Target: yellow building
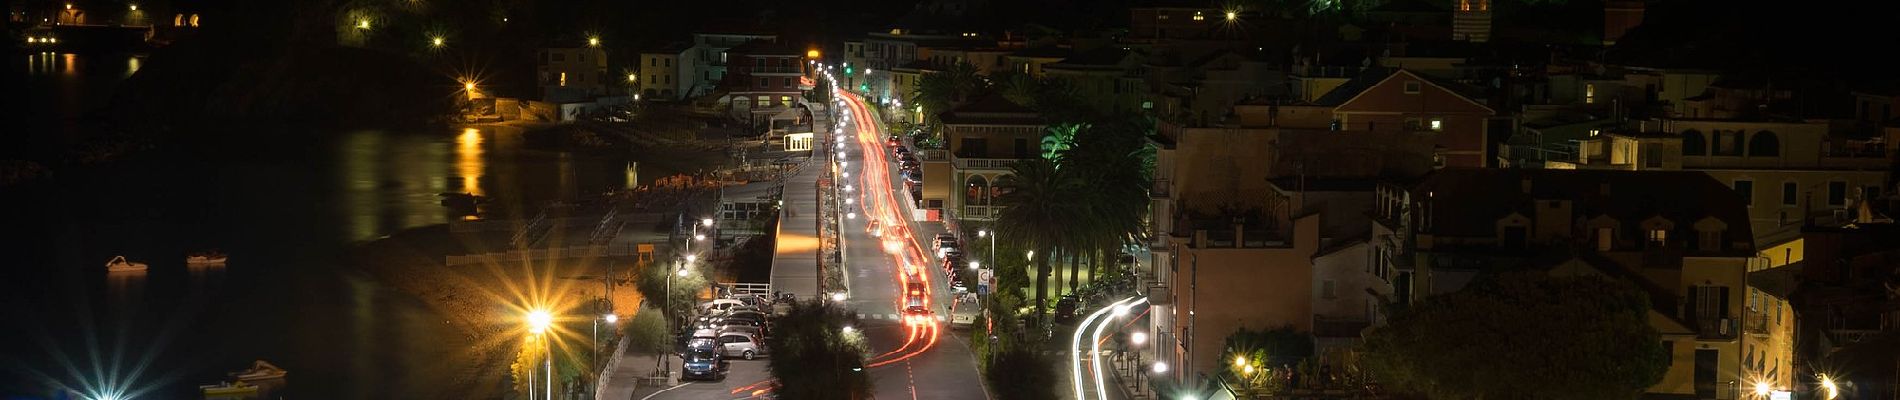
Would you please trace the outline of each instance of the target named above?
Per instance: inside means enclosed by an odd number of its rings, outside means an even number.
[[[1035,111],[1014,103],[999,95],[990,95],[956,107],[938,116],[947,146],[947,150],[917,150],[923,176],[919,208],[941,213],[940,217],[967,220],[993,220],[999,208],[994,204],[996,180],[1008,174],[1015,162],[1040,157],[1040,142],[1044,129],[1043,121]]]
[[[1803,221],[1811,219],[1821,222],[1844,220],[1855,202],[1880,196],[1888,179],[1896,137],[1857,137],[1833,132],[1825,121],[1752,121],[1679,119],[1644,124],[1646,129],[1635,132],[1604,132],[1580,144],[1577,160],[1547,162],[1549,168],[1573,168],[1639,170],[1690,170],[1703,172],[1741,193],[1747,209],[1757,244],[1764,247],[1796,238]],[[1885,136],[1899,136],[1890,130]]]
[[[1745,208],[1733,191],[1704,174],[1685,171],[1655,171],[1446,169],[1432,173],[1402,196],[1381,195],[1381,199],[1405,198],[1393,214],[1408,220],[1399,250],[1389,253],[1406,279],[1395,280],[1395,293],[1413,293],[1411,300],[1457,290],[1494,268],[1541,267],[1559,276],[1598,275],[1631,282],[1648,292],[1652,307],[1649,319],[1671,356],[1664,379],[1645,392],[1652,395],[1706,399],[1739,399],[1751,369],[1743,366],[1760,358],[1745,353],[1742,331],[1750,265],[1756,257]]]

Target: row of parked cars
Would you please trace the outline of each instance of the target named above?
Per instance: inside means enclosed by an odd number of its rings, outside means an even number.
[[[697,311],[699,316],[693,322],[690,335],[686,337],[682,356],[682,379],[723,379],[729,368],[728,360],[734,357],[751,360],[768,353],[764,340],[770,333],[770,320],[772,305],[758,297],[740,297],[727,299],[718,299],[700,304]]]

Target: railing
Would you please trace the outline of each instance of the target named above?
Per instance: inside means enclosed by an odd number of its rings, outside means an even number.
[[[801,67],[752,67],[748,72],[756,74],[761,73],[774,73],[797,74],[801,74],[805,72]]]
[[[1725,317],[1701,321],[1698,331],[1698,338],[1705,339],[1732,339],[1738,336],[1739,325],[1737,320],[1730,318]]]
[[[1755,311],[1749,311],[1744,313],[1744,329],[1746,333],[1753,335],[1764,335],[1769,334],[1769,322],[1771,319],[1767,313]]]
[[[921,161],[946,161],[951,159],[947,150],[939,149],[918,149],[913,151],[913,154]]]
[[[954,157],[952,158],[957,168],[966,170],[971,169],[987,169],[1006,170],[1022,159],[1008,158],[976,158]]]
[[[964,205],[961,214],[962,218],[980,220],[993,220],[997,218],[1002,208],[1003,207],[995,206]]]

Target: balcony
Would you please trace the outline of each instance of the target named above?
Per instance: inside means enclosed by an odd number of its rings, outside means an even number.
[[[1744,331],[1750,335],[1754,335],[1763,336],[1771,334],[1769,327],[1772,319],[1770,315],[1763,312],[1753,311],[1745,312],[1743,324]]]
[[[968,220],[995,220],[1003,208],[999,206],[988,206],[964,205],[962,209],[961,217]]]
[[[753,67],[748,70],[750,74],[781,74],[800,75],[804,73],[803,67]]]
[[[1013,165],[1022,159],[1012,158],[969,158],[957,156],[951,158],[955,164],[955,167],[960,170],[988,170],[1005,171],[1010,170]]]
[[[1150,194],[1152,199],[1166,199],[1171,198],[1172,183],[1170,179],[1157,179],[1152,182]]]
[[[1737,320],[1725,317],[1723,318],[1712,318],[1700,321],[1697,328],[1698,332],[1697,337],[1704,340],[1728,340],[1738,338],[1739,325]]]
[[[948,161],[950,158],[947,150],[939,149],[917,149],[913,151],[914,156],[921,162],[929,162],[933,161],[937,162]]]

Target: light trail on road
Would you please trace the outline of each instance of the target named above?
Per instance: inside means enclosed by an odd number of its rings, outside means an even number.
[[[1071,343],[1070,352],[1071,378],[1075,399],[1087,399],[1082,375],[1081,342],[1084,332],[1100,317],[1126,302],[1136,299],[1134,295],[1120,300],[1116,301],[1090,314],[1076,326]],[[1091,343],[1095,338],[1091,337]]]
[[[853,192],[865,198],[855,202],[862,206],[867,220],[877,222],[883,229],[880,245],[896,267],[894,273],[899,293],[893,303],[893,309],[898,311],[908,332],[905,342],[897,349],[871,358],[867,368],[876,368],[907,360],[933,348],[941,335],[940,325],[935,318],[913,318],[907,314],[905,301],[913,295],[905,293],[913,282],[922,287],[921,302],[923,309],[935,311],[933,303],[935,285],[931,284],[930,259],[925,256],[894,196],[895,190],[891,182],[890,162],[881,132],[877,128],[874,117],[860,97],[838,91],[838,97],[844,100],[850,118],[844,122],[859,146],[861,169],[855,178],[858,187],[865,189]]]
[[[1105,340],[1102,336],[1102,332],[1108,327],[1113,325],[1114,319],[1129,314],[1128,309],[1147,302],[1149,298],[1143,297],[1131,302],[1113,306],[1114,310],[1110,317],[1101,321],[1093,334],[1090,354],[1091,360],[1091,368],[1099,400],[1107,400],[1107,392],[1101,364],[1101,357],[1100,346]],[[1124,323],[1123,327],[1128,326]]]

